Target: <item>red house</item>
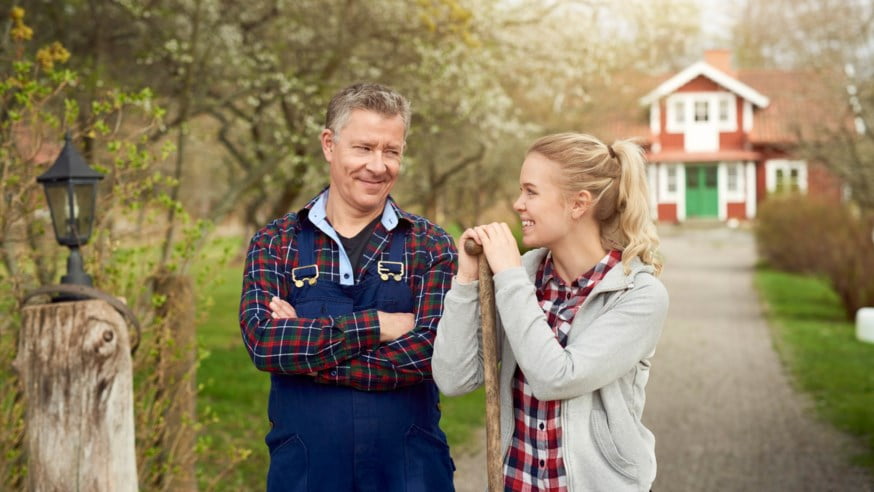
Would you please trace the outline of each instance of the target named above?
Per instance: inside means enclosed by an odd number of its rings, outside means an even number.
[[[841,184],[820,164],[806,161],[796,154],[798,137],[822,118],[834,118],[840,111],[816,111],[822,104],[811,100],[810,79],[799,73],[773,70],[732,70],[729,51],[716,50],[706,52],[704,59],[665,79],[638,101],[649,109],[649,130],[644,143],[647,153],[651,200],[659,221],[680,222],[695,218],[747,220],[756,217],[757,205],[771,193],[792,190],[841,200]]]

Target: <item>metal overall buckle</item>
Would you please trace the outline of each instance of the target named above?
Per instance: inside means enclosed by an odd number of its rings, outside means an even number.
[[[300,288],[304,286],[304,282],[307,282],[311,286],[315,284],[319,276],[318,266],[314,264],[293,268],[292,271],[292,278],[295,286]],[[298,272],[301,271],[301,277],[298,279]]]
[[[391,277],[396,281],[401,281],[404,275],[404,263],[391,261],[379,261],[377,265],[377,271],[381,279],[385,281]]]

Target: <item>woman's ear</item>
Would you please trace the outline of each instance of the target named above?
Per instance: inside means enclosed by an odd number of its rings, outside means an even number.
[[[571,215],[573,219],[577,220],[581,218],[590,210],[593,205],[592,194],[587,190],[582,190],[572,197],[571,202]]]

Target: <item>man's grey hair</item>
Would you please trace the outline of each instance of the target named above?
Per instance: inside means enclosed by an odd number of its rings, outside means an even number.
[[[409,101],[403,96],[392,88],[378,84],[366,83],[360,83],[346,87],[334,95],[329,104],[326,115],[325,128],[331,130],[334,141],[338,139],[341,130],[347,122],[352,111],[358,109],[373,111],[390,118],[400,115],[404,121],[405,138],[410,126],[411,116],[411,109]]]

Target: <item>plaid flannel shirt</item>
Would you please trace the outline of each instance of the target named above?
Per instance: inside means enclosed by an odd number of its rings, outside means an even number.
[[[535,398],[521,370],[517,367],[513,379],[512,389],[514,412],[514,433],[504,466],[505,489],[509,491],[567,491],[567,480],[561,450],[561,400],[542,401]],[[571,324],[577,311],[592,290],[611,268],[621,261],[621,251],[612,250],[597,265],[568,285],[555,273],[551,253],[546,256],[538,269],[535,284],[540,305],[546,315],[548,323],[555,333],[558,341],[562,346],[566,345]]]
[[[414,298],[415,329],[393,341],[381,344],[377,309],[357,311],[347,315],[312,318],[272,319],[268,305],[272,297],[289,298],[292,268],[298,265],[298,246],[295,241],[303,210],[310,211],[318,196],[297,213],[290,213],[266,226],[254,235],[249,245],[244,273],[239,317],[243,341],[258,370],[287,374],[311,374],[321,383],[349,386],[360,390],[383,391],[431,380],[431,358],[436,328],[443,309],[443,300],[455,271],[456,250],[452,238],[444,230],[421,217],[403,212],[389,196],[386,207],[392,207],[400,220],[408,221],[405,253],[406,279]],[[320,280],[340,283],[340,249],[334,240],[316,228],[313,253],[319,268]],[[360,267],[355,275],[356,281],[372,262],[387,258],[392,231],[378,223],[364,251]]]

